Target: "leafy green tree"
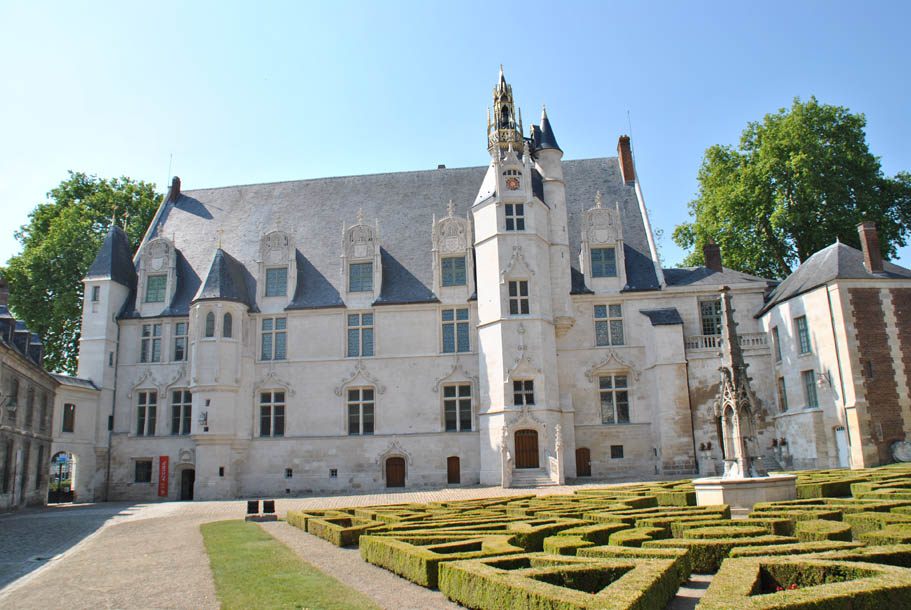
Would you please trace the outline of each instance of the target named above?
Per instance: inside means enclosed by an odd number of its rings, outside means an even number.
[[[30,214],[30,222],[14,234],[23,247],[22,252],[9,260],[2,273],[10,285],[10,305],[15,315],[43,339],[46,355],[45,364],[49,370],[73,374],[76,370],[81,322],[82,282],[114,218],[123,226],[133,250],[137,248],[162,199],[154,190],[155,185],[125,177],[109,180],[70,171],[69,177],[48,193],[46,202],[38,205]]]
[[[856,225],[863,220],[873,220],[878,227],[883,257],[890,258],[907,242],[911,216],[911,173],[901,172],[893,178],[883,176],[878,158],[869,151],[865,139],[866,118],[843,107],[820,104],[813,96],[805,103],[796,97],[791,108],[766,115],[761,122],[751,122],[741,135],[739,147],[716,145],[707,150],[698,176],[699,186],[698,197],[689,204],[692,221],[676,227],[672,240],[682,248],[696,248],[683,260],[685,265],[703,264],[702,246],[711,240],[720,245],[726,266],[766,277],[783,278],[815,252],[838,240],[860,249]]]

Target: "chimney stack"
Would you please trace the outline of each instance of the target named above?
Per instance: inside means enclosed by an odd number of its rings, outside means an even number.
[[[167,203],[173,203],[177,201],[181,194],[181,182],[179,177],[173,176],[172,182],[167,198]]]
[[[9,286],[5,278],[0,277],[0,306],[8,306],[10,290]]]
[[[631,151],[630,138],[626,135],[622,135],[619,139],[617,151],[618,151],[618,157],[622,178],[624,182],[631,183],[635,181],[635,173]]]
[[[870,273],[879,273],[883,272],[883,267],[881,255],[879,238],[875,223],[871,221],[865,221],[857,225],[857,226],[864,258],[864,262],[865,266]]]
[[[720,247],[711,239],[703,246],[704,263],[707,268],[717,272],[723,272],[722,260]]]

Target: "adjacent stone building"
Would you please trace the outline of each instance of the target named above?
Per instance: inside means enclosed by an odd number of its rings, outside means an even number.
[[[130,252],[123,230],[113,227],[86,278],[78,378],[64,384],[58,403],[75,405],[76,425],[69,439],[86,497],[138,500],[277,496],[319,491],[472,484],[519,485],[562,482],[568,478],[616,478],[721,472],[723,461],[717,409],[722,322],[720,289],[727,286],[745,359],[755,382],[757,406],[748,441],[773,465],[780,433],[768,329],[759,313],[774,283],[723,267],[717,246],[707,246],[705,268],[662,269],[627,138],[620,136],[615,157],[565,161],[546,113],[526,133],[510,87],[501,72],[487,129],[489,164],[479,167],[331,178],[184,191],[176,177],[136,254]]]
[[[51,425],[55,391],[59,384],[43,367],[43,346],[38,336],[29,331],[24,322],[14,319],[7,308],[9,289],[5,281],[0,277],[0,512],[46,503],[48,490],[48,465],[51,455]]]

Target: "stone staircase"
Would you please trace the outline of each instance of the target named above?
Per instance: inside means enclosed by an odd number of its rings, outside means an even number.
[[[514,469],[512,477],[510,487],[517,488],[540,487],[556,485],[547,474],[543,468],[532,469],[528,468]]]

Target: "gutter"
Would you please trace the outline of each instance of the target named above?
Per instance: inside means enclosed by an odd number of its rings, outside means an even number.
[[[846,432],[846,437],[849,450],[848,460],[850,466],[852,461],[851,442],[851,438],[846,409],[846,401],[840,354],[835,328],[834,319],[834,314],[832,306],[828,282],[825,287],[829,312],[830,328],[832,332],[833,342],[836,358],[841,396],[843,420]]]
[[[115,320],[115,324],[117,324],[117,337],[115,342],[114,359],[113,365],[114,367],[114,376],[112,393],[111,408],[108,424],[106,466],[104,492],[104,502],[109,501],[110,478],[111,470],[111,455],[113,428],[116,399],[117,379],[119,364],[119,354],[120,324]]]

